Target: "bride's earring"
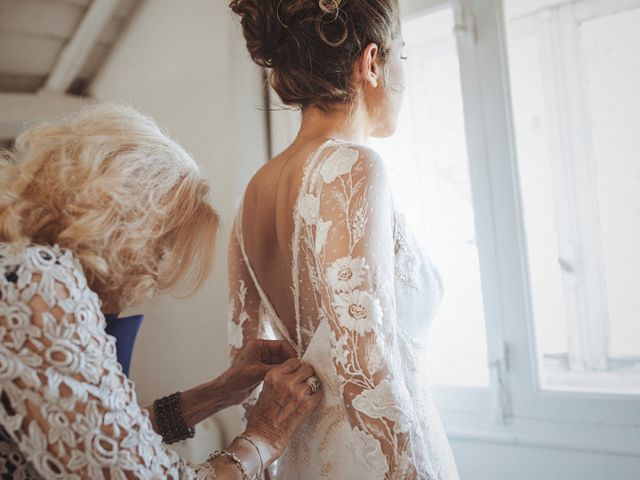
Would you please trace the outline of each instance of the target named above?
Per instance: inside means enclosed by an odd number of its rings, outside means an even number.
[[[376,74],[370,73],[369,77],[369,81],[371,85],[373,88],[377,88],[378,84],[378,83],[377,79],[375,75]]]

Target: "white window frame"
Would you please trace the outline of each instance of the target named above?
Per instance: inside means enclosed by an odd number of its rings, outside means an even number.
[[[566,449],[640,457],[640,396],[599,393],[558,392],[540,389],[530,292],[527,252],[525,240],[509,82],[506,31],[501,0],[401,0],[404,16],[408,18],[451,5],[455,14],[469,162],[483,293],[491,383],[489,388],[441,386],[433,388],[449,438]],[[298,112],[273,111],[270,116],[272,154],[282,150],[295,135],[299,121]],[[607,0],[621,8],[637,0]]]
[[[535,35],[540,46],[541,62],[552,66],[542,77],[549,96],[547,109],[556,113],[556,124],[549,127],[551,147],[549,152],[561,152],[550,160],[554,173],[556,204],[563,207],[557,214],[560,258],[567,308],[569,339],[567,355],[544,356],[545,368],[548,376],[551,368],[555,378],[554,387],[561,388],[563,382],[577,379],[578,375],[587,383],[595,378],[594,372],[603,372],[601,377],[614,382],[617,371],[635,369],[640,372],[640,356],[624,357],[610,356],[608,349],[610,328],[606,294],[599,219],[593,212],[597,212],[599,207],[596,192],[596,162],[590,136],[584,133],[589,131],[586,94],[582,90],[582,67],[580,63],[579,27],[585,21],[639,8],[640,0],[621,0],[605,2],[598,0],[581,0],[577,3],[565,3],[548,8],[549,0],[537,0],[538,5],[529,1],[527,11],[519,6],[509,28],[511,37]]]
[[[454,0],[453,5],[457,20],[458,44],[472,187],[483,285],[489,361],[492,373],[491,388],[494,398],[494,419],[472,415],[471,410],[450,412],[448,400],[457,395],[455,389],[445,387],[440,393],[440,403],[451,436],[611,453],[640,456],[640,396],[593,393],[556,392],[540,389],[530,292],[527,256],[511,106],[505,21],[500,0]]]

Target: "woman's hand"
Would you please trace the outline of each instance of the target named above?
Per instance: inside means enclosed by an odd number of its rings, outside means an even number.
[[[321,391],[311,394],[311,388],[304,381],[315,374],[312,367],[301,362],[296,358],[291,358],[281,365],[272,369],[266,374],[263,389],[257,402],[249,414],[245,434],[259,444],[265,466],[269,464],[282,455],[292,435],[315,408],[323,397]]]
[[[296,352],[287,341],[250,340],[246,346],[235,358],[231,366],[221,377],[224,388],[228,394],[229,405],[241,403],[248,398],[257,385],[264,380],[266,374],[276,366],[296,356]]]
[[[223,409],[241,403],[249,397],[254,389],[264,378],[268,371],[296,355],[294,349],[285,341],[251,340],[247,345],[238,355],[229,369],[212,381],[192,388],[182,393],[181,400],[181,405],[184,421],[188,427],[193,427],[203,420]],[[151,405],[145,408],[149,411],[150,421],[157,432],[154,407]]]

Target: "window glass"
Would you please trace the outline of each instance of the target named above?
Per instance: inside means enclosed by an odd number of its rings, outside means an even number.
[[[640,296],[636,285],[640,264],[640,154],[640,90],[636,82],[640,75],[640,3],[590,0],[571,2],[505,0],[510,72],[520,182],[523,204],[540,380],[544,388],[561,390],[640,393]]]
[[[431,384],[471,386],[488,386],[489,378],[480,276],[466,146],[459,66],[452,8],[442,8],[416,17],[403,23],[407,77],[407,87],[397,133],[392,138],[373,141],[373,145],[386,160],[394,188],[396,201],[426,252],[438,267],[444,281],[445,295],[435,323],[429,335],[424,361],[428,367]]]

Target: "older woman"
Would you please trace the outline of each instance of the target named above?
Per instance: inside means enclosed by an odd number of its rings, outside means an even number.
[[[183,149],[162,134],[153,121],[129,108],[104,106],[91,109],[65,121],[37,126],[18,137],[14,154],[5,154],[0,173],[0,475],[24,478],[255,478],[283,452],[289,437],[319,402],[310,367],[297,360],[291,347],[282,342],[252,341],[223,375],[204,385],[160,400],[147,410],[138,405],[133,387],[117,362],[115,340],[105,333],[104,313],[115,313],[158,291],[194,292],[209,274],[218,217],[207,201],[208,187],[197,165]],[[244,401],[264,378],[264,389],[248,418],[246,430],[225,450],[214,452],[204,464],[193,466],[181,460],[163,444],[189,436],[195,424],[226,406]]]

